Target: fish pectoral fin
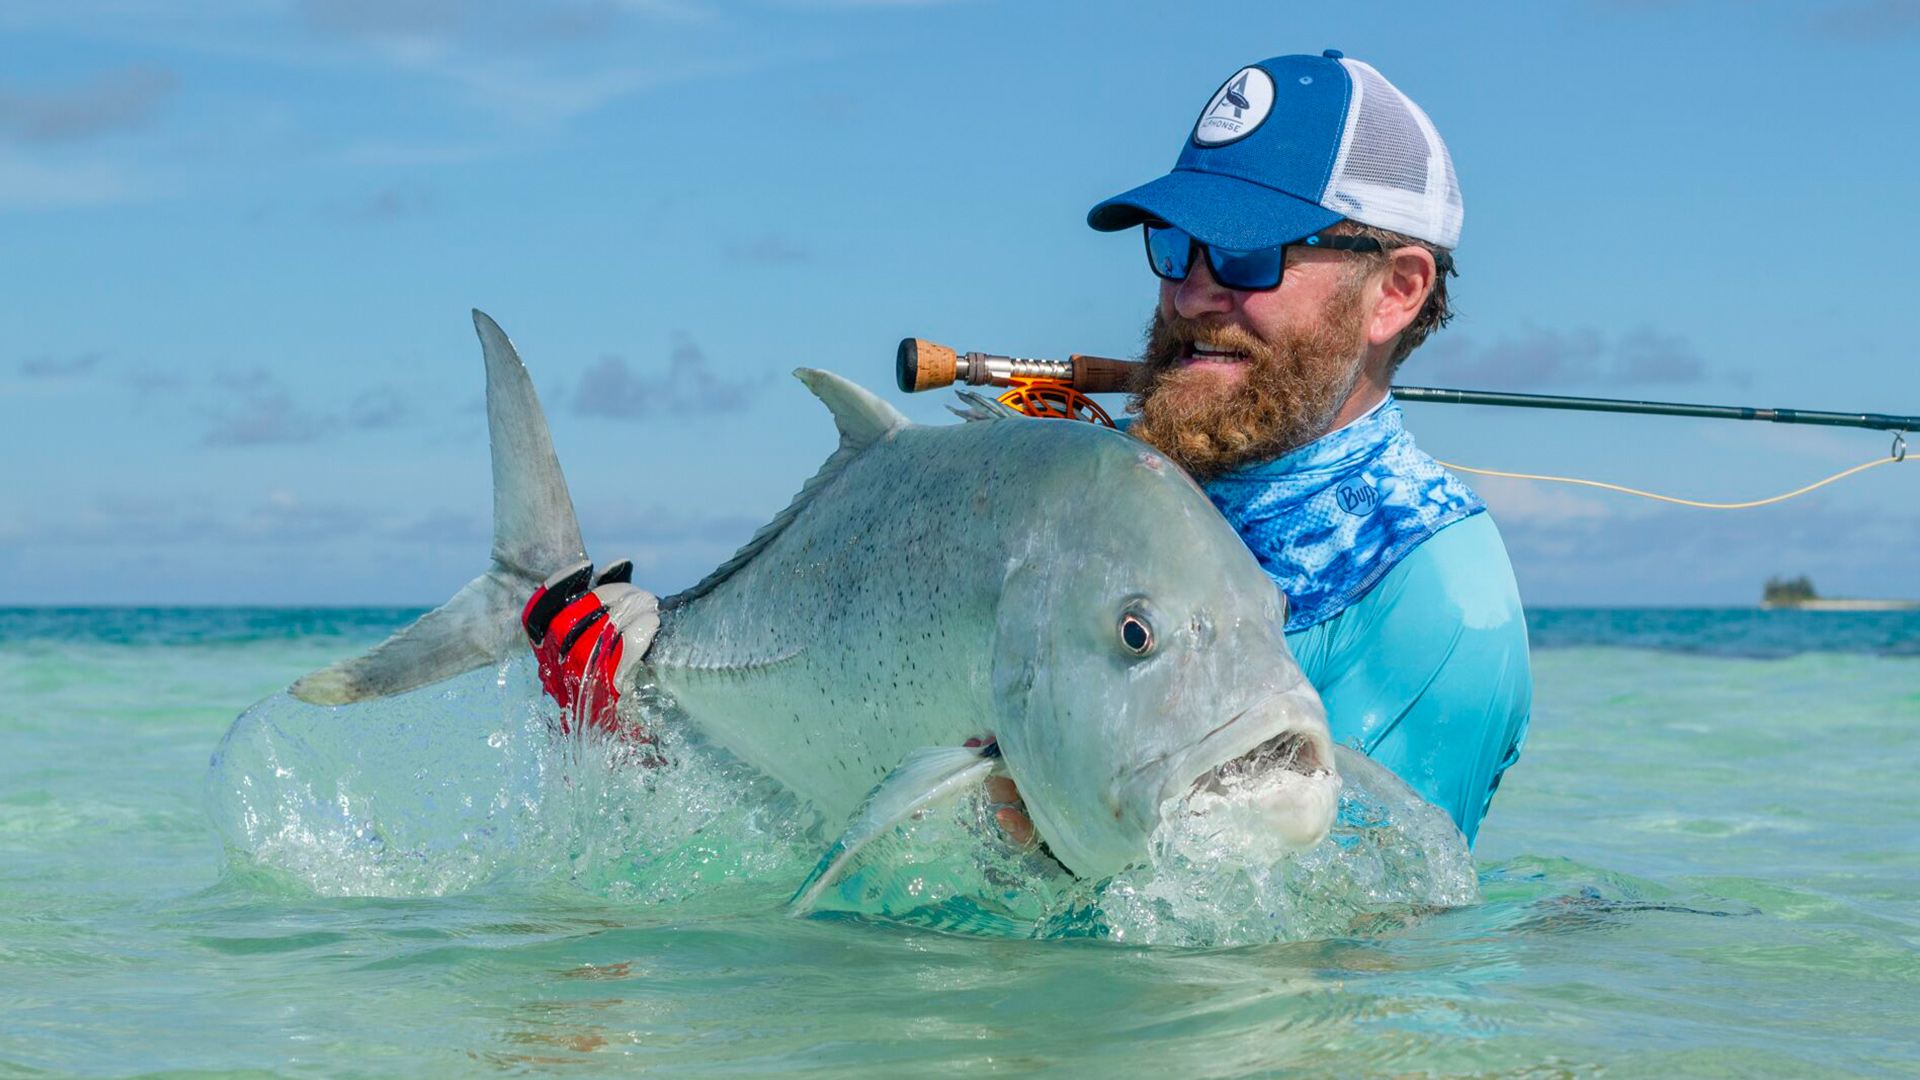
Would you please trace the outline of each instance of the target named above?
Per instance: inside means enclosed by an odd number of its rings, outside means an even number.
[[[847,828],[830,847],[789,903],[794,915],[807,915],[824,892],[838,884],[864,847],[920,811],[954,797],[973,786],[984,782],[998,760],[991,747],[923,747],[910,752],[871,792]]]

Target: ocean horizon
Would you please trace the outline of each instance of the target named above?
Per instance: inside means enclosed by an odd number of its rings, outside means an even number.
[[[1539,605],[1526,608],[1532,648],[1618,647],[1737,657],[1783,657],[1805,652],[1837,652],[1892,656],[1920,656],[1920,610],[1834,611],[1768,608],[1758,605],[1662,606]],[[397,630],[432,608],[419,605],[278,605],[183,604],[179,605],[0,605],[0,642],[64,638],[138,644],[248,641],[261,637],[357,636]]]

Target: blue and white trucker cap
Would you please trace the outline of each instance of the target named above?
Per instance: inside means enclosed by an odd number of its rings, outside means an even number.
[[[1209,246],[1246,252],[1293,242],[1345,219],[1397,232],[1451,251],[1458,243],[1464,208],[1448,150],[1426,113],[1370,66],[1330,49],[1320,56],[1292,55],[1268,59],[1234,72],[1206,102],[1171,173],[1096,205],[1087,217],[1095,230],[1115,231],[1156,219],[1181,228]]]

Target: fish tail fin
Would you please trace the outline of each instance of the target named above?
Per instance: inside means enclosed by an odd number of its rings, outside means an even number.
[[[494,504],[494,531],[490,566],[449,600],[363,655],[306,675],[289,688],[294,697],[316,704],[335,705],[392,695],[449,678],[500,659],[525,646],[520,627],[520,612],[529,598],[551,572],[586,558],[574,509],[532,381],[508,337],[491,318],[476,309],[473,314],[485,361]]]

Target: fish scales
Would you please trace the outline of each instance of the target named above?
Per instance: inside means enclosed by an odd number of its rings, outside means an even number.
[[[906,428],[868,448],[838,472],[767,547],[706,594],[679,605],[669,599],[661,630],[646,658],[656,683],[690,713],[712,718],[701,726],[725,746],[834,816],[845,814],[911,749],[991,735],[996,723],[990,681],[995,618],[1011,560],[1034,537],[1006,528],[1007,499],[1019,503],[1076,478],[1049,475],[1061,441],[1094,435],[987,421],[953,426]],[[1066,526],[1077,516],[1070,501],[1049,516]],[[858,741],[836,736],[851,724],[861,733]],[[1123,446],[1107,452],[1132,459],[1137,448]]]

